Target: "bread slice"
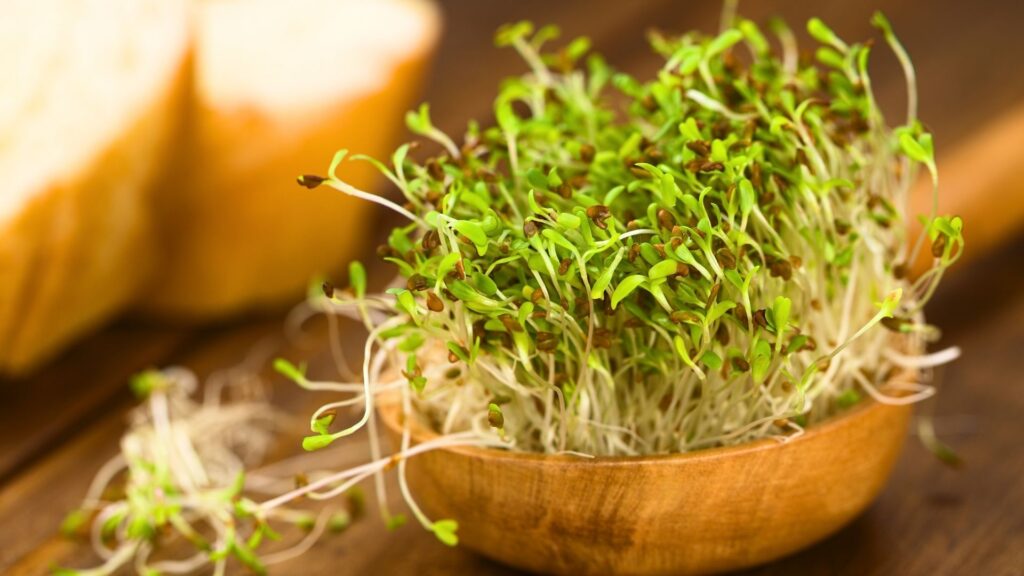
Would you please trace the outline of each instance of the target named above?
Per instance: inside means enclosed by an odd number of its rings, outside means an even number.
[[[324,172],[337,148],[374,155],[387,154],[400,134],[402,114],[411,101],[439,32],[439,16],[431,2],[407,0],[292,0],[207,1],[195,4],[194,89],[187,122],[186,144],[175,162],[174,176],[161,191],[158,200],[164,253],[157,279],[142,305],[144,309],[170,319],[206,319],[250,309],[293,304],[313,276],[333,271],[366,246],[365,236],[373,217],[370,206],[326,189],[306,190],[295,184],[297,174]],[[378,181],[369,165],[353,162],[344,164],[343,175],[358,185],[369,186]]]
[[[135,297],[153,261],[147,186],[158,167],[171,133],[188,51],[187,6],[180,0],[14,0],[5,3],[0,29],[0,172],[4,176],[0,196],[0,372],[19,372],[37,362]]]

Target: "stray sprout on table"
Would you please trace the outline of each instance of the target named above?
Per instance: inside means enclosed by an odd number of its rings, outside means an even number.
[[[67,515],[60,530],[68,536],[87,535],[103,564],[90,570],[56,569],[57,575],[100,576],[117,573],[130,565],[139,575],[189,574],[211,566],[213,575],[226,574],[230,560],[256,574],[265,574],[267,566],[288,560],[304,552],[325,532],[342,532],[362,511],[361,491],[350,491],[348,508],[324,507],[316,511],[282,506],[264,506],[253,500],[253,494],[281,493],[293,485],[319,481],[326,473],[303,473],[284,480],[269,473],[294,466],[285,460],[263,470],[255,468],[272,440],[280,418],[263,396],[263,386],[252,378],[252,366],[223,371],[209,377],[201,403],[192,399],[198,384],[190,371],[176,367],[161,371],[149,370],[132,378],[132,390],[144,402],[131,413],[129,431],[122,437],[120,453],[105,464],[95,478],[81,507]],[[194,550],[175,559],[162,549],[176,540]],[[273,544],[278,541],[293,541],[285,546]]]
[[[519,51],[531,72],[504,82],[494,103],[495,126],[470,124],[460,143],[434,126],[426,104],[406,117],[411,131],[440,145],[438,155],[415,161],[410,144],[399,147],[388,163],[358,155],[347,159],[372,162],[403,195],[400,204],[358,189],[338,175],[347,152],[338,151],[325,176],[301,175],[299,183],[311,189],[323,185],[393,210],[410,222],[394,229],[378,253],[397,268],[402,281],[384,294],[369,294],[363,266],[351,264],[348,291],[324,284],[296,315],[327,314],[338,371],[349,371],[337,345],[338,317],[360,322],[369,332],[358,382],[317,381],[302,367],[278,358],[274,368],[304,388],[338,393],[340,398],[314,412],[303,448],[316,451],[364,428],[369,432],[370,462],[311,480],[262,503],[239,497],[241,462],[220,440],[195,446],[193,432],[218,439],[201,425],[213,411],[220,426],[247,408],[194,406],[172,387],[149,393],[147,417],[138,417],[112,467],[128,467],[126,497],[106,503],[94,489],[85,508],[101,511],[99,550],[110,566],[133,558],[145,568],[156,523],[169,522],[189,540],[194,532],[179,519],[201,518],[216,529],[217,539],[189,562],[214,562],[220,571],[228,554],[255,568],[267,563],[239,533],[239,522],[250,521],[260,535],[271,520],[297,517],[286,505],[303,496],[325,498],[342,494],[372,476],[389,526],[403,521],[388,511],[382,473],[397,462],[400,489],[415,518],[447,545],[457,543],[455,520],[428,518],[413,500],[404,476],[407,458],[428,450],[465,445],[584,457],[627,456],[683,452],[771,437],[785,441],[864,398],[898,405],[930,397],[929,368],[956,358],[955,349],[924,356],[925,344],[938,336],[921,312],[947,269],[962,254],[962,221],[956,217],[907,214],[908,193],[920,164],[938,185],[932,138],[918,120],[913,67],[887,20],[879,14],[872,20],[902,65],[908,82],[906,123],[890,128],[875,102],[867,69],[872,43],[846,43],[817,18],[806,29],[819,44],[812,58],[798,55],[794,34],[780,21],[771,22],[776,48],[753,21],[729,18],[718,36],[651,34],[651,46],[665,61],[655,77],[645,81],[614,70],[580,38],[553,50],[545,49],[558,30],[522,22],[499,29],[496,43]],[[404,429],[397,454],[383,457],[374,403],[384,395],[402,403]],[[908,265],[921,250],[931,250],[934,266],[916,279],[908,276]],[[418,419],[439,435],[413,446],[409,423]],[[337,409],[357,408],[354,424],[335,430]],[[908,223],[918,216],[924,226],[920,237],[907,238]],[[940,455],[950,453],[929,434],[922,436]],[[177,372],[161,375],[160,383],[182,378]],[[115,473],[102,471],[100,486]],[[106,548],[102,533],[118,545]]]

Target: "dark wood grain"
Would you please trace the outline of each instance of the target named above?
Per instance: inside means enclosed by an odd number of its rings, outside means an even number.
[[[3,416],[0,420],[0,485],[40,454],[48,450],[64,436],[104,415],[103,405],[113,398],[128,394],[124,384],[128,376],[152,363],[169,357],[171,351],[185,342],[190,335],[186,331],[121,325],[89,338],[67,354],[61,361],[46,367],[30,379],[3,382]],[[119,361],[99,362],[98,358],[108,356],[116,350]]]
[[[943,575],[948,574],[1024,575],[1024,240],[1020,237],[1004,248],[954,272],[929,308],[930,318],[945,329],[943,344],[962,346],[964,358],[941,372],[942,390],[936,401],[920,409],[934,411],[939,431],[966,459],[964,470],[944,468],[912,439],[888,487],[869,511],[837,535],[806,551],[750,573],[755,574]],[[80,499],[97,468],[113,453],[131,400],[124,387],[128,374],[148,365],[184,364],[203,374],[240,362],[258,343],[282,338],[279,316],[200,330],[168,329],[121,321],[75,348],[31,379],[0,383],[0,574],[42,574],[55,563],[85,566],[92,560],[88,549],[55,536],[62,515]],[[779,12],[796,25],[813,14],[822,16],[843,35],[854,38],[870,35],[868,20],[875,7],[887,11],[917,64],[922,96],[921,115],[935,134],[940,157],[983,123],[1024,98],[1024,35],[1017,30],[1024,19],[1024,3],[905,0],[874,3],[747,2],[743,12],[757,20]],[[425,95],[440,126],[455,131],[471,117],[488,118],[494,87],[501,77],[523,69],[514,55],[492,48],[491,36],[498,23],[522,18],[559,23],[568,35],[587,33],[615,66],[642,75],[657,65],[647,52],[641,32],[654,25],[668,30],[715,29],[719,3],[652,0],[641,2],[525,0],[504,3],[455,0],[442,3],[447,20],[443,42]],[[411,525],[390,534],[371,516],[340,537],[326,539],[309,554],[274,571],[279,574],[512,574],[516,573],[459,549],[444,548],[429,534]],[[895,119],[902,115],[903,85],[896,62],[879,49],[873,78],[884,107]],[[301,414],[316,401],[273,379],[276,402]],[[325,364],[321,330],[304,353]],[[366,449],[358,437],[344,449],[350,458]],[[295,450],[295,439],[282,440],[281,453]]]

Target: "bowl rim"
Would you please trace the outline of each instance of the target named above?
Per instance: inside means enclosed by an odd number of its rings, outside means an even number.
[[[638,464],[695,461],[707,462],[776,449],[807,442],[869,415],[886,409],[911,410],[914,404],[893,405],[880,402],[871,397],[866,397],[852,407],[834,414],[814,425],[806,428],[804,433],[796,437],[783,440],[767,437],[735,445],[714,447],[687,452],[631,456],[597,456],[589,458],[567,454],[548,454],[532,452],[522,452],[496,448],[472,446],[450,446],[436,449],[468,457],[511,463],[526,464],[557,463],[561,465],[600,466],[629,466]],[[392,433],[401,434],[402,430],[398,422],[401,414],[401,404],[398,393],[393,392],[378,396],[376,411],[385,425]],[[427,427],[418,419],[414,419],[411,429],[412,442],[418,443],[441,437],[438,433]],[[887,383],[914,376],[912,370],[901,370],[889,379]]]

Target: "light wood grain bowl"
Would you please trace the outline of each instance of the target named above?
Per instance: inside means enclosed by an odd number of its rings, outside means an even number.
[[[498,561],[533,572],[561,574],[699,574],[720,572],[758,565],[800,550],[835,532],[862,512],[880,492],[901,450],[912,409],[865,402],[847,412],[808,429],[805,435],[785,443],[770,439],[737,446],[666,456],[585,459],[463,447],[433,451],[409,459],[407,474],[415,498],[433,518],[455,518],[459,523],[459,544]],[[402,417],[400,405],[385,398],[378,409],[394,440],[400,435]],[[413,441],[425,441],[437,435],[419,422],[412,422]]]

